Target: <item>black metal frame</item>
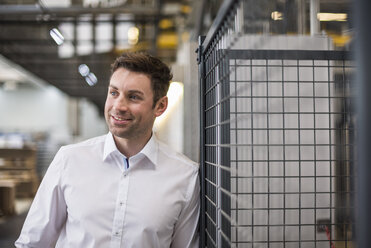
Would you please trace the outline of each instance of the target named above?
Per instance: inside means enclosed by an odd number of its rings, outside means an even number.
[[[204,137],[205,137],[203,128],[200,131],[200,170],[199,168],[200,174],[200,185],[201,183],[200,201],[200,247],[205,247],[205,241],[204,236],[201,231],[204,230],[205,224],[205,215],[203,214],[205,211],[205,167],[201,166],[206,162],[204,157],[205,153],[204,149],[205,145]],[[199,47],[197,51],[198,55],[199,73],[198,71],[200,82],[199,86],[200,96],[200,126],[203,127],[205,122],[205,115],[203,110],[205,105],[203,96],[204,92],[204,84],[205,86],[204,77],[204,62],[201,47]],[[199,36],[199,44],[203,43],[205,37]]]
[[[371,99],[370,95],[371,89],[370,81],[371,77],[370,62],[371,52],[370,48],[371,34],[369,31],[371,2],[367,0],[355,0],[353,13],[354,17],[356,39],[354,43],[354,47],[357,64],[357,75],[356,79],[357,91],[356,95],[357,127],[358,136],[357,137],[357,189],[357,213],[356,226],[358,247],[363,248],[370,247],[371,239],[370,231],[371,215],[371,179],[371,155],[370,151],[371,141],[371,117],[369,108]]]
[[[329,179],[330,183],[335,182],[335,189],[329,190],[330,202],[333,200],[331,194],[335,196],[336,207],[329,207],[331,214],[332,209],[340,210],[335,212],[334,220],[330,213],[330,221],[318,222],[313,225],[318,229],[326,227],[330,229],[330,235],[332,226],[336,229],[334,232],[344,243],[346,247],[353,247],[348,245],[349,237],[343,235],[348,235],[345,229],[351,228],[351,239],[355,240],[354,201],[354,192],[360,188],[355,188],[354,165],[355,159],[353,155],[354,149],[353,145],[355,134],[353,112],[350,95],[344,95],[354,93],[350,92],[345,93],[345,87],[349,87],[349,79],[344,68],[345,61],[352,61],[353,57],[351,52],[344,51],[290,50],[233,50],[233,46],[220,48],[217,44],[226,35],[229,28],[233,27],[233,20],[236,8],[240,8],[242,1],[236,0],[225,0],[206,37],[200,37],[199,42],[198,54],[200,89],[200,115],[201,119],[200,138],[201,151],[200,158],[201,190],[200,242],[200,247],[207,247],[207,239],[211,237],[205,230],[209,227],[205,218],[210,218],[207,202],[207,184],[210,184],[207,178],[208,171],[206,167],[210,164],[205,156],[207,149],[207,143],[208,135],[205,128],[208,122],[205,111],[206,105],[205,95],[211,90],[205,88],[207,83],[206,78],[209,72],[206,71],[209,65],[207,59],[211,56],[213,61],[217,64],[219,72],[219,88],[216,94],[222,101],[219,105],[217,111],[220,111],[217,117],[211,115],[212,118],[218,118],[222,120],[226,114],[226,121],[219,125],[218,131],[213,131],[213,135],[220,135],[220,130],[224,128],[227,134],[233,129],[230,125],[228,121],[230,103],[228,70],[230,70],[229,60],[262,60],[266,61],[271,60],[306,60],[313,61],[313,66],[315,61],[339,61],[343,64],[338,67],[343,70],[340,80],[335,79],[338,89],[341,88],[343,96],[337,97],[329,94],[328,98],[339,99],[342,101],[342,109],[339,114],[343,114],[342,119],[344,123],[339,123],[333,129],[329,124],[329,130],[339,130],[336,136],[336,145],[332,144],[331,140],[329,145],[337,148],[336,157],[328,159],[331,167],[331,163],[340,161],[338,166],[334,171],[335,175],[330,174]],[[223,158],[222,164],[214,163],[215,167],[219,168],[219,172],[224,172],[223,179],[220,183],[227,182],[231,180],[231,168],[228,164],[231,160],[228,154],[228,147],[229,139],[226,140],[222,137],[218,137],[219,143],[214,146],[218,149],[226,149],[228,158]],[[231,230],[222,226],[226,224],[231,227],[230,219],[213,224],[223,233],[218,243],[209,243],[214,247],[231,247]],[[217,201],[213,211],[223,212],[222,217],[231,213],[231,207],[230,203],[232,194],[218,195],[223,200],[228,202],[227,206],[219,206]],[[231,184],[225,184],[222,186],[215,185],[222,194],[230,189]],[[285,243],[296,242],[301,246],[302,241],[291,241],[284,238],[284,242],[283,246],[286,247]],[[312,241],[317,248],[316,232]],[[337,156],[342,151],[346,151],[347,155],[341,156]],[[339,241],[330,236],[330,247],[332,241]],[[344,223],[348,227],[339,227],[339,223]],[[365,223],[362,226],[363,231],[368,230]],[[353,64],[346,68],[353,70]],[[363,214],[368,210],[361,208]],[[300,138],[297,146],[301,147]],[[223,86],[226,91],[223,96]],[[351,206],[345,205],[350,202]],[[337,69],[337,66],[330,66]],[[302,226],[301,221],[298,226]],[[268,223],[268,233],[269,231],[269,221]],[[269,163],[269,154],[267,162]],[[268,234],[268,243],[270,242]],[[254,180],[253,176],[250,180]]]
[[[351,60],[351,53],[343,51],[324,51],[302,50],[218,50],[219,58],[223,58],[223,63],[219,66],[221,67],[219,73],[224,72],[226,73],[229,68],[229,60],[233,59],[262,60],[313,60],[340,61]],[[206,247],[205,235],[204,231],[206,227],[205,220],[205,197],[206,199],[205,190],[205,165],[205,138],[207,138],[205,134],[205,101],[204,97],[205,89],[205,63],[202,52],[202,39],[200,39],[200,44],[198,52],[199,54],[200,88],[201,94],[201,152],[201,181],[202,185],[201,198],[201,218],[200,229],[201,238],[200,247]],[[221,241],[230,239],[230,232],[225,231],[225,237]],[[221,242],[222,247],[228,247],[228,242]],[[225,179],[221,182],[230,180],[229,175],[225,174]],[[222,84],[226,84],[228,89],[229,84],[226,79]],[[224,102],[229,106],[229,100],[225,98]],[[222,165],[226,165],[227,161],[223,161]],[[225,185],[226,189],[231,186]],[[228,96],[229,92],[227,89],[226,93]],[[226,140],[227,145],[230,140]],[[228,208],[224,210],[228,213]],[[351,222],[353,221],[348,219],[346,220]],[[228,201],[228,197],[224,200]],[[327,224],[331,226],[331,222]],[[226,115],[229,116],[229,111]],[[229,207],[229,214],[230,212],[230,205]],[[223,226],[219,227],[223,229]],[[213,244],[216,246],[219,244]]]

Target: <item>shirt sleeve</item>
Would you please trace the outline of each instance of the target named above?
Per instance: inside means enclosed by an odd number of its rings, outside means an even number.
[[[61,176],[64,164],[63,157],[60,150],[49,167],[42,181],[31,206],[19,237],[15,244],[16,248],[25,248],[44,247],[42,248],[54,247],[60,232],[65,223],[66,217],[67,216],[65,199],[61,187]]]
[[[193,176],[189,186],[188,195],[188,199],[187,203],[182,211],[178,220],[175,226],[173,237],[171,245],[171,248],[199,248],[199,234],[198,229],[200,209],[200,185],[198,171],[196,171]]]

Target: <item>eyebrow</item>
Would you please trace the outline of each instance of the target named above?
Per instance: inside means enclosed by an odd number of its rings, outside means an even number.
[[[141,91],[137,90],[129,90],[128,93],[133,94],[138,94],[143,95],[145,94]]]
[[[144,93],[142,91],[138,90],[129,90],[128,93],[131,94],[137,94],[144,95]],[[109,85],[108,87],[114,89],[114,90],[118,90],[118,88],[117,87],[113,85]]]

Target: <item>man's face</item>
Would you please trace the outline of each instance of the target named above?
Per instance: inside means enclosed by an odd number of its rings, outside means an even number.
[[[105,117],[110,131],[114,136],[127,139],[136,139],[150,137],[155,117],[160,115],[165,111],[167,104],[167,100],[165,96],[162,100],[166,100],[165,108],[160,104],[161,100],[159,100],[153,109],[153,91],[152,91],[150,78],[145,74],[133,72],[123,68],[119,68],[113,73],[111,78],[105,105]]]

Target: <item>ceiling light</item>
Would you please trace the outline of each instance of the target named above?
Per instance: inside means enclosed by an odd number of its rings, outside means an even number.
[[[271,18],[276,21],[279,20],[283,20],[283,14],[281,12],[275,11],[271,13]]]
[[[165,19],[167,18],[160,20],[159,24],[158,24],[161,29],[168,29],[173,27],[174,25],[173,21],[170,19]]]
[[[85,64],[81,64],[80,66],[79,64],[78,70],[80,74],[84,77],[88,75],[90,71],[89,67]]]
[[[64,38],[60,31],[56,28],[54,28],[50,30],[50,35],[56,43],[58,45],[59,45],[63,44],[64,40]]]
[[[318,13],[317,15],[317,19],[321,21],[346,21],[347,19],[347,14],[345,13]]]
[[[138,43],[139,37],[139,29],[136,27],[130,27],[128,31],[128,42],[130,45],[134,45]]]
[[[79,73],[83,76],[85,80],[88,84],[88,85],[93,86],[96,84],[97,84],[98,80],[94,73],[90,72],[90,71],[89,67],[85,64],[80,64],[78,68]]]
[[[90,86],[94,86],[98,82],[97,78],[94,73],[90,72],[85,78],[85,80]]]

